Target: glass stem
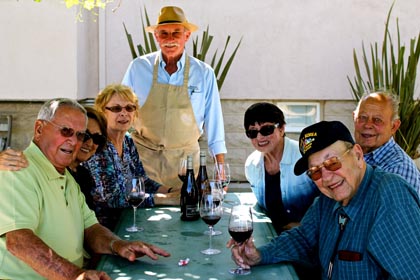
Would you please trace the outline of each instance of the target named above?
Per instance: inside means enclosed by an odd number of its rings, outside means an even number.
[[[133,211],[134,209],[133,214],[133,227],[136,227],[136,212],[137,208],[135,207],[133,207]]]
[[[213,226],[209,226],[210,235],[209,236],[209,249],[212,249],[212,242],[213,230]]]

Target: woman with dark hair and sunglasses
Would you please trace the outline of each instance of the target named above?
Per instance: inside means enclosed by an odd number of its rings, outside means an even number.
[[[89,171],[81,164],[90,158],[97,152],[102,151],[106,143],[107,135],[107,130],[106,132],[107,125],[106,120],[102,114],[90,107],[85,107],[88,119],[86,133],[81,147],[75,158],[68,168],[68,169],[75,179],[85,196],[86,201],[89,207],[94,210],[93,198],[91,192],[95,187],[95,182],[91,176]]]
[[[254,104],[247,109],[244,116],[244,127],[247,136],[256,150],[248,156],[245,165],[245,174],[257,199],[258,204],[269,216],[276,231],[279,235],[283,231],[298,225],[301,219],[313,201],[315,197],[319,195],[319,191],[315,184],[305,175],[298,176],[294,175],[293,169],[296,162],[301,156],[299,149],[298,142],[285,136],[285,122],[283,113],[278,107],[273,104],[264,102]]]
[[[89,171],[95,182],[95,189],[91,191],[95,208],[95,212],[100,223],[111,229],[113,229],[118,221],[123,209],[130,207],[125,197],[125,179],[133,176],[142,176],[144,179],[146,190],[150,195],[141,206],[152,206],[156,204],[179,205],[179,192],[171,192],[171,188],[153,180],[147,176],[133,140],[128,132],[132,127],[138,116],[138,101],[137,97],[133,92],[130,87],[119,84],[110,84],[100,92],[95,100],[95,109],[99,112],[103,114],[107,122],[107,134],[108,140],[103,150],[98,152],[83,164]]]

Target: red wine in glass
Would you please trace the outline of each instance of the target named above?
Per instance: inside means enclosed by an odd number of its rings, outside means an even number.
[[[136,212],[137,208],[145,199],[147,195],[145,192],[145,188],[144,179],[140,176],[133,176],[135,177],[130,177],[126,179],[125,184],[125,195],[126,199],[133,209],[133,225],[126,228],[127,232],[135,232],[142,231],[143,228],[136,226]]]
[[[210,226],[213,226],[218,223],[218,222],[221,218],[221,216],[219,215],[206,215],[201,217],[206,224]]]
[[[251,237],[253,230],[253,222],[251,209],[249,206],[241,205],[233,206],[229,221],[228,228],[229,233],[235,242],[240,245]],[[251,273],[251,269],[245,269],[239,266],[229,270],[230,273],[236,275],[247,275]]]
[[[179,179],[183,182],[185,181],[186,177],[186,175],[184,174],[178,174]]]
[[[128,203],[133,207],[138,207],[145,199],[145,193],[135,193],[135,192],[128,195]]]
[[[208,255],[213,255],[221,253],[221,251],[217,249],[212,249],[212,238],[213,226],[220,220],[223,213],[223,209],[220,204],[216,205],[214,198],[211,192],[204,192],[201,199],[200,204],[200,216],[202,219],[208,226],[210,232],[209,237],[209,248],[201,251],[201,253]]]
[[[251,229],[247,228],[243,229],[244,228],[229,228],[228,231],[231,236],[236,242],[240,244],[244,242],[248,239],[249,239],[252,234],[253,230],[251,227]]]

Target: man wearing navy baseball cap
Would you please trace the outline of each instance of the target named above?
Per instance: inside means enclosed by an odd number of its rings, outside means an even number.
[[[231,239],[227,245],[232,249],[232,257],[237,264],[246,269],[254,265],[269,264],[281,262],[292,262],[304,264],[319,263],[323,279],[420,279],[420,269],[417,258],[420,247],[420,202],[416,193],[406,180],[397,175],[385,172],[379,168],[373,167],[365,163],[361,146],[355,143],[349,131],[340,121],[323,121],[305,128],[301,133],[299,141],[302,157],[295,165],[294,171],[297,176],[305,172],[314,182],[322,193],[314,202],[301,221],[301,225],[283,233],[266,245],[256,248],[251,238],[239,246]]]

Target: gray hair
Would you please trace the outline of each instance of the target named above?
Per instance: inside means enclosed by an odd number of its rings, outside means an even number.
[[[43,104],[38,114],[37,119],[51,121],[54,117],[58,108],[63,107],[70,107],[78,110],[84,114],[87,122],[87,118],[86,115],[87,113],[83,106],[81,105],[76,101],[71,99],[65,98],[56,98],[47,101]]]
[[[378,95],[384,98],[388,101],[391,106],[392,110],[392,120],[398,120],[399,118],[399,105],[400,101],[398,96],[389,91],[379,91],[377,92],[365,93],[360,99],[356,108],[354,112],[356,116],[357,115],[359,111],[361,103],[373,95]]]

